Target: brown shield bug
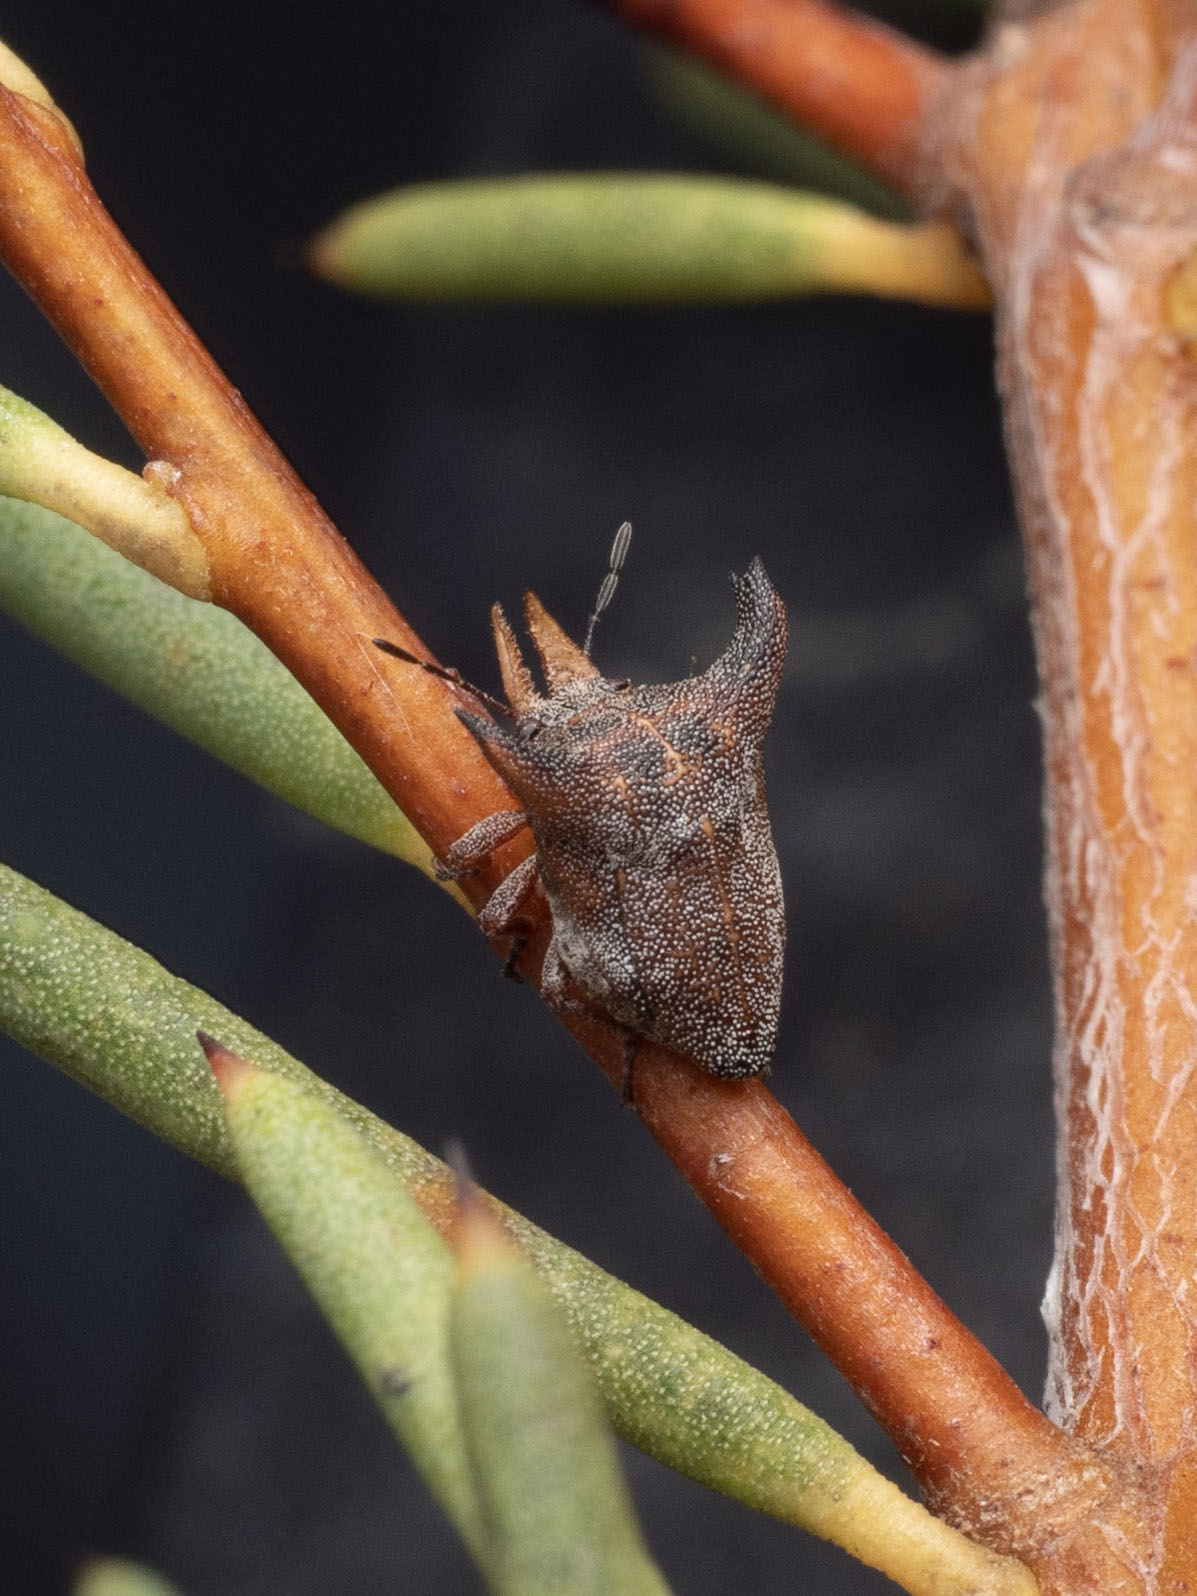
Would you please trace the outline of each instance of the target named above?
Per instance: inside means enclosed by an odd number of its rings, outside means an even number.
[[[462,874],[526,825],[534,837],[536,852],[503,880],[481,911],[478,922],[490,937],[519,931],[520,908],[539,880],[551,910],[552,928],[541,980],[548,1001],[564,1002],[567,979],[631,1040],[624,1091],[630,1097],[634,1038],[644,1037],[689,1056],[714,1075],[733,1079],[759,1074],[769,1066],[778,1025],[785,933],[780,874],[766,810],[762,750],[787,652],[787,612],[757,558],[742,577],[733,577],[739,618],[730,646],[704,673],[674,684],[636,686],[601,674],[584,649],[572,642],[531,591],[525,597],[525,621],[543,667],[546,693],[539,693],[502,609],[493,607],[492,624],[508,706],[494,705],[503,717],[457,712],[524,807],[488,816],[452,845],[444,862],[447,874]],[[609,598],[627,541],[622,527],[604,590]],[[605,602],[601,595],[586,641]]]

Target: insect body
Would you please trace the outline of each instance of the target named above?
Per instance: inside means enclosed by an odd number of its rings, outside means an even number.
[[[483,819],[452,846],[445,864],[456,874],[527,824],[537,852],[502,882],[479,916],[491,936],[516,927],[520,906],[539,877],[553,917],[542,985],[549,1001],[562,998],[567,976],[610,1022],[692,1057],[714,1075],[734,1078],[758,1074],[769,1065],[777,1031],[785,933],[780,875],[766,810],[762,752],[788,645],[785,608],[757,559],[742,578],[734,578],[739,619],[730,647],[705,673],[676,684],[637,686],[601,675],[586,653],[570,640],[531,592],[525,597],[526,624],[542,661],[547,693],[539,694],[502,610],[496,605],[491,617],[511,722],[459,712],[486,756],[524,805]]]

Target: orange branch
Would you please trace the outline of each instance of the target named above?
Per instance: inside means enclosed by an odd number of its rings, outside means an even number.
[[[607,0],[623,17],[646,31],[701,56],[916,201],[921,189],[921,145],[927,116],[952,73],[951,62],[894,31],[823,0]]]
[[[173,467],[175,490],[209,556],[213,593],[261,636],[319,701],[439,853],[480,817],[512,802],[455,716],[456,690],[417,668],[380,659],[367,638],[385,634],[423,658],[429,653],[394,611],[106,215],[52,112],[0,90],[0,252],[111,399],[149,456]],[[1055,1524],[1041,1504],[1046,1490],[1076,1515],[1086,1513],[1110,1483],[1031,1405],[835,1178],[759,1082],[721,1083],[685,1060],[645,1044],[636,1066],[637,1107],[646,1124],[734,1238],[847,1376],[897,1441],[925,1488],[951,1515],[1002,1549],[1019,1551]],[[568,1012],[564,1017],[608,1074],[620,1079],[624,1043],[605,1024]],[[519,856],[513,844],[469,885],[478,902]],[[520,964],[535,980],[548,933],[544,917]]]
[[[384,635],[425,660],[433,657],[367,572],[135,253],[97,197],[57,115],[0,85],[0,253],[109,399],[149,458],[174,469],[158,476],[182,504],[207,554],[212,595],[260,636],[331,716],[438,854],[479,815],[513,802],[451,709],[462,700],[446,682],[384,658],[368,639]],[[486,873],[471,886],[481,900],[489,886]],[[519,855],[505,849],[507,867]]]
[[[933,1507],[992,1548],[1032,1561],[1047,1543],[1067,1538],[1068,1523],[1088,1519],[1098,1503],[1120,1495],[1123,1482],[1081,1446],[1068,1440],[1019,1390],[1002,1367],[953,1313],[826,1164],[761,1080],[722,1082],[653,1044],[642,1043],[636,1059],[636,1107],[641,1119],[738,1247],[849,1382],[892,1438]],[[568,1024],[615,1085],[622,1079],[623,1049],[619,1040],[592,1020],[567,1017]]]

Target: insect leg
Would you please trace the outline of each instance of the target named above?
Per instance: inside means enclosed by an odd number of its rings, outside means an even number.
[[[447,851],[443,862],[436,863],[436,874],[439,880],[457,879],[471,872],[475,865],[516,834],[527,824],[524,810],[502,810],[491,814],[478,822],[452,844]]]
[[[511,933],[518,918],[520,908],[533,889],[537,879],[538,868],[536,856],[531,855],[514,868],[497,887],[478,915],[479,927],[487,937]]]
[[[627,1033],[624,1039],[624,1054],[621,1081],[621,1102],[626,1107],[636,1109],[634,1070],[640,1039],[636,1033]]]
[[[500,884],[479,913],[478,922],[485,935],[492,936],[512,932],[521,906],[534,887],[537,879],[537,858],[533,855],[520,863]],[[515,930],[501,971],[505,978],[520,982],[522,978],[515,967],[528,939],[527,935]]]
[[[562,960],[554,937],[547,948],[541,975],[541,995],[550,1006],[559,1011],[591,1012],[591,1005],[568,995],[569,974]],[[636,1109],[634,1082],[634,1067],[640,1041],[640,1034],[614,1022],[608,1017],[607,1022],[623,1040],[624,1053],[621,1080],[621,1100],[624,1106]]]

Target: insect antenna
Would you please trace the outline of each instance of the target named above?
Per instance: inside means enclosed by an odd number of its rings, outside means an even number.
[[[620,573],[625,562],[633,531],[631,521],[624,521],[617,530],[610,553],[607,571],[600,586],[593,610],[589,617],[582,653],[589,658],[594,633],[600,618],[609,606],[617,589]]]
[[[456,668],[447,668],[431,661],[419,658],[397,644],[382,638],[371,638],[371,642],[383,653],[407,663],[413,664],[430,674],[463,690],[505,718],[510,719],[512,713],[508,705],[466,680]]]

